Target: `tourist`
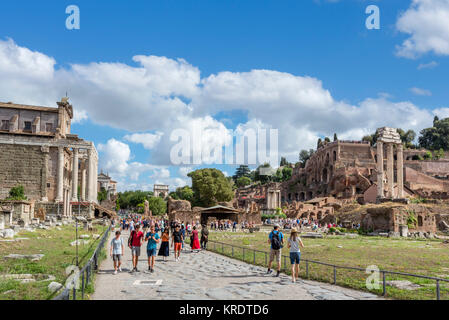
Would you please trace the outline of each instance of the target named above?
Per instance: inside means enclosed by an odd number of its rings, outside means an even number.
[[[282,248],[284,241],[284,237],[281,231],[279,231],[280,226],[277,224],[275,224],[273,231],[269,234],[269,238],[268,242],[270,245],[270,259],[269,261],[267,274],[271,274],[271,266],[274,259],[276,258],[277,264],[278,262],[277,275],[275,276],[279,277],[280,273],[281,265],[281,256]]]
[[[235,220],[233,223],[233,232],[236,232],[237,227],[237,223]]]
[[[150,231],[146,234],[145,241],[148,241],[147,244],[148,268],[148,269],[152,274],[154,271],[154,265],[157,248],[157,243],[159,243],[159,238],[160,240],[159,234],[156,232],[154,224],[150,227]]]
[[[136,225],[135,230],[132,230],[128,241],[128,245],[130,248],[132,252],[132,256],[133,268],[131,272],[138,272],[137,266],[138,264],[138,259],[140,255],[141,247],[141,246],[143,242],[144,235],[142,231],[140,231],[140,225]]]
[[[182,235],[182,250],[184,250],[185,244],[186,231],[184,223],[183,225],[182,223],[180,231]]]
[[[163,261],[165,262],[167,257],[169,256],[169,239],[170,237],[168,228],[165,228],[162,234],[161,240],[162,238],[162,240],[158,255],[159,256],[163,256]]]
[[[206,224],[202,226],[201,235],[201,249],[207,250],[207,246],[209,231]]]
[[[179,225],[177,225],[172,235],[172,247],[174,247],[174,249],[175,261],[179,261],[180,256],[182,247],[182,244],[184,239],[180,230]]]
[[[192,252],[195,250],[200,250],[201,248],[199,238],[198,231],[196,226],[193,226],[193,228],[191,238],[191,248]]]
[[[111,241],[110,246],[110,254],[113,259],[114,269],[114,274],[117,274],[117,270],[122,271],[121,268],[121,259],[123,255],[124,251],[124,245],[123,240],[121,237],[121,233],[120,231],[116,231],[115,236]]]
[[[292,282],[296,282],[299,276],[299,270],[300,256],[301,254],[300,249],[300,245],[303,249],[305,247],[304,246],[302,241],[298,235],[298,233],[296,229],[292,229],[290,237],[288,241],[288,248],[290,248],[290,256],[292,272]]]

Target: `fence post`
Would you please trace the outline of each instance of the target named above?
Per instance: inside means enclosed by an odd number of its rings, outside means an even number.
[[[234,246],[232,246],[232,257],[234,257]]]
[[[436,288],[437,300],[440,300],[440,287],[439,280],[436,280]]]
[[[284,269],[284,271],[285,273],[287,269],[286,268],[286,256],[283,256],[284,260],[284,267],[283,265]]]
[[[245,249],[243,246],[243,261],[245,261]]]
[[[222,242],[222,253],[224,253],[224,244]]]
[[[265,256],[265,265],[267,265],[267,252],[264,252]]]
[[[385,298],[386,294],[386,275],[384,271],[382,272],[383,276],[383,295]]]
[[[84,299],[84,291],[85,277],[85,273],[83,270],[82,277],[81,292],[82,290],[81,294],[83,301]]]
[[[334,271],[333,269],[334,273],[334,284],[338,283],[337,282],[337,271],[335,265],[334,267]]]
[[[73,283],[74,287],[73,288],[73,300],[76,300],[76,287],[75,283]]]
[[[309,267],[308,260],[306,260],[306,278],[309,278]]]
[[[256,252],[257,251],[253,250],[254,257],[253,258],[253,263],[255,266],[256,262]]]

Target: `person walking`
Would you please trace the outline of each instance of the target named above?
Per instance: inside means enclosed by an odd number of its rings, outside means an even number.
[[[198,250],[198,252],[201,248],[199,238],[198,231],[196,226],[193,226],[193,228],[191,238],[191,247],[192,253],[194,250]]]
[[[110,247],[110,256],[112,257],[114,266],[114,274],[117,274],[118,269],[121,273],[121,259],[123,255],[124,251],[124,243],[122,237],[121,239],[121,234],[120,230],[115,232],[115,237],[111,240]]]
[[[180,256],[182,247],[183,239],[182,233],[180,231],[179,225],[177,225],[172,235],[172,247],[174,247],[174,249],[175,261],[179,261]]]
[[[301,239],[298,235],[298,233],[296,229],[292,229],[290,237],[288,241],[288,248],[290,248],[290,258],[291,264],[292,278],[292,282],[296,282],[299,276],[299,266],[301,253],[300,251],[300,247],[304,248],[304,245]]]
[[[148,269],[152,274],[154,271],[154,267],[155,259],[157,248],[157,243],[159,243],[159,238],[160,240],[159,234],[156,232],[154,224],[150,227],[150,231],[146,234],[145,241],[148,241],[147,244],[148,268]]]
[[[182,223],[180,231],[182,235],[182,248],[180,249],[184,250],[185,244],[186,231],[184,223],[183,225]]]
[[[165,262],[167,257],[169,256],[169,238],[170,240],[169,229],[167,228],[165,228],[163,233],[162,236],[162,240],[158,255],[161,256],[163,256],[163,261]]]
[[[207,227],[207,225],[203,225],[201,231],[201,249],[207,250],[207,245],[209,233],[209,231]]]
[[[280,230],[279,231],[279,226],[280,225],[276,224],[273,230],[269,235],[268,243],[270,244],[270,257],[269,261],[267,274],[271,274],[271,268],[272,262],[276,259],[278,265],[276,277],[279,277],[280,273],[281,265],[281,256],[282,248],[284,241],[284,236]]]
[[[128,241],[128,245],[130,248],[132,252],[132,258],[133,268],[131,272],[138,272],[137,266],[138,264],[138,259],[140,255],[141,247],[141,246],[143,242],[144,235],[142,231],[140,231],[140,225],[136,225],[134,230],[132,230]]]

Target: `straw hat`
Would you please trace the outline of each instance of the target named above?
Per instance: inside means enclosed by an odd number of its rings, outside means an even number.
[[[296,228],[292,228],[291,230],[291,234],[299,233],[298,232]]]

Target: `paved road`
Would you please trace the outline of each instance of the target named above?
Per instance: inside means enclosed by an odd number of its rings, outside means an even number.
[[[345,300],[380,299],[378,296],[371,294],[313,281],[302,280],[293,284],[290,277],[282,274],[279,278],[265,274],[267,269],[248,264],[210,252],[192,253],[188,251],[182,252],[180,261],[175,262],[172,251],[168,262],[163,262],[161,257],[156,258],[155,270],[153,274],[147,272],[146,250],[142,250],[141,260],[139,262],[139,273],[128,273],[132,266],[131,256],[129,248],[125,248],[125,255],[123,259],[122,273],[113,274],[113,266],[111,257],[103,261],[99,268],[99,273],[96,280],[96,287],[95,292],[91,298],[95,300],[153,300],[157,299],[168,300],[229,300],[233,299],[260,300]],[[129,234],[124,234],[122,238],[127,239]]]

